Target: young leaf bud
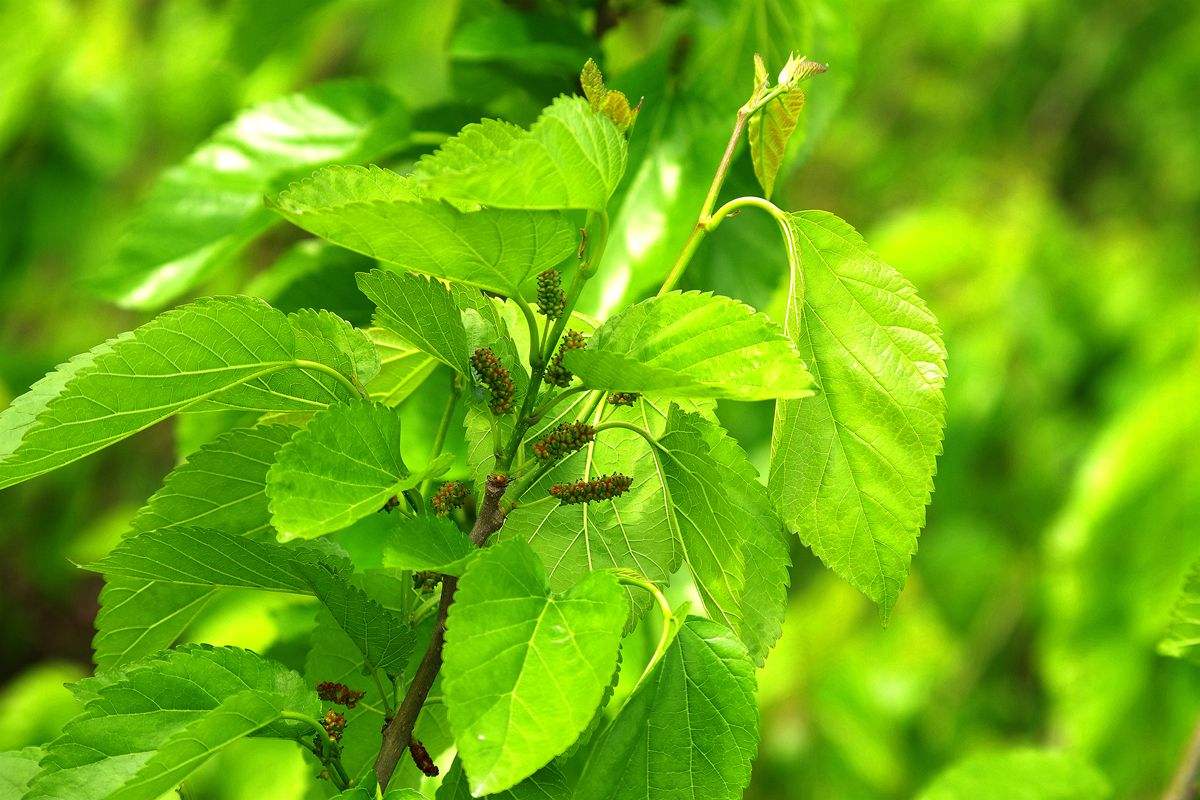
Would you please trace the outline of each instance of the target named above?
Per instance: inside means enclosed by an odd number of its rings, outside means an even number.
[[[318,684],[316,688],[319,699],[326,702],[332,702],[350,709],[354,708],[359,700],[365,696],[365,692],[353,690],[341,683],[325,681]]]

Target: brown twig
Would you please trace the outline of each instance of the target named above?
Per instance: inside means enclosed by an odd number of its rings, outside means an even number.
[[[436,622],[430,643],[411,681],[408,689],[395,715],[384,731],[382,744],[375,763],[375,772],[379,786],[385,789],[400,760],[408,749],[418,717],[441,666],[447,616],[457,587],[457,579],[447,575],[443,581]],[[504,519],[501,500],[508,486],[508,478],[504,475],[494,475],[489,477],[480,509],[470,535],[472,542],[478,547],[482,547],[490,536],[502,526]]]
[[[1198,720],[1170,785],[1163,796],[1163,800],[1191,800],[1196,797],[1197,780],[1200,775],[1200,720]]]

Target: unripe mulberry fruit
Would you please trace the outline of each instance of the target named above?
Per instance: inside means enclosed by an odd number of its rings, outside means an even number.
[[[574,483],[553,485],[550,490],[551,495],[559,499],[561,504],[566,505],[591,502],[615,498],[625,492],[630,488],[632,481],[631,477],[618,473],[589,480],[582,480]]]
[[[607,404],[614,406],[632,406],[640,396],[640,393],[626,392],[611,392],[607,398]]]
[[[537,304],[540,313],[548,319],[557,319],[562,313],[565,307],[565,297],[561,283],[561,275],[556,269],[548,269],[537,276]]]
[[[466,485],[459,481],[449,481],[441,486],[431,499],[431,503],[436,515],[442,517],[449,515],[451,511],[464,505],[470,497],[470,493]]]
[[[556,460],[576,451],[595,439],[595,427],[581,422],[561,423],[547,435],[532,445],[533,452],[541,460]]]
[[[512,412],[515,389],[509,372],[490,347],[476,348],[471,357],[471,363],[479,379],[489,389],[489,409],[498,417]]]
[[[346,719],[343,714],[330,708],[326,713],[321,722],[326,732],[332,740],[339,741],[341,738],[346,726]]]
[[[569,330],[565,336],[546,371],[544,379],[548,384],[560,387],[568,387],[575,376],[563,366],[563,358],[565,353],[571,350],[584,349],[586,342],[584,337],[579,331]]]

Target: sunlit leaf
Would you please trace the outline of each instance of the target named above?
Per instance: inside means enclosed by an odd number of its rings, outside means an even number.
[[[808,397],[813,393],[812,379],[795,347],[767,317],[732,299],[696,292],[673,292],[633,305],[597,328],[584,349],[569,352],[563,361],[587,386],[611,390],[652,393],[669,398],[722,397],[741,400]]]
[[[1101,800],[1111,796],[1111,790],[1103,776],[1090,765],[1078,758],[1065,753],[1030,749],[1016,749],[969,756],[940,775],[918,796],[918,800],[1007,800],[1020,797],[1030,800]]]
[[[153,186],[123,238],[115,260],[100,283],[104,292],[123,305],[141,308],[158,307],[181,295],[226,261],[270,225],[275,216],[263,205],[263,195],[313,168],[330,162],[369,160],[390,151],[408,139],[408,116],[398,99],[379,86],[361,81],[329,84],[254,106],[220,129],[181,164],[166,171]]]
[[[574,795],[577,800],[690,800],[700,797],[716,800],[737,800],[750,779],[750,766],[758,746],[758,713],[754,697],[755,683],[754,666],[743,645],[720,624],[692,616],[681,628],[663,657],[592,746]]]
[[[791,282],[785,329],[812,370],[820,391],[815,398],[777,402],[769,486],[783,520],[823,561],[879,605],[885,618],[899,596],[925,515],[943,435],[945,408],[942,390],[946,374],[946,354],[937,320],[905,278],[873,254],[859,235],[843,221],[822,211],[790,214],[788,223],[801,260]]]
[[[623,592],[612,573],[596,572],[562,595],[550,593],[544,567],[527,545],[515,541],[496,544],[478,557],[460,580],[447,625],[443,687],[451,723],[473,796],[509,789],[538,770],[573,742],[589,723],[611,677],[627,609]]]

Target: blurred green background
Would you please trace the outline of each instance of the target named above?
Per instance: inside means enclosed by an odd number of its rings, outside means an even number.
[[[966,752],[1026,743],[1068,749],[1097,765],[1122,799],[1159,796],[1200,713],[1200,673],[1154,651],[1188,566],[1200,553],[1200,11],[1196,2],[800,0],[656,2],[292,0],[0,0],[0,408],[56,364],[192,295],[279,288],[271,265],[300,235],[278,225],[211,270],[183,296],[133,303],[117,257],[120,238],[156,179],[242,109],[334,78],[370,78],[394,93],[414,132],[387,163],[401,166],[465,122],[491,115],[527,124],[554,95],[571,89],[583,60],[596,56],[614,86],[645,99],[617,230],[589,309],[599,314],[655,288],[697,209],[737,108],[749,91],[750,53],[760,48],[777,67],[790,47],[831,66],[813,81],[804,129],[776,203],[837,212],[916,284],[942,322],[950,355],[949,424],[931,512],[906,590],[886,629],[868,603],[797,545],[786,631],[760,676],[763,738],[750,798],[906,798]],[[99,578],[72,567],[103,554],[199,431],[161,427],[52,475],[0,493],[0,750],[47,741],[76,710],[62,683],[87,673]],[[783,263],[770,223],[747,216],[710,237],[685,281],[778,309]],[[271,743],[249,743],[215,760],[189,788],[192,800],[300,799],[306,770],[298,755]],[[191,635],[263,649],[286,647],[288,608],[256,601],[214,607]],[[721,416],[752,454],[765,464],[771,407],[722,405]],[[747,156],[741,155],[729,191],[753,187]]]

